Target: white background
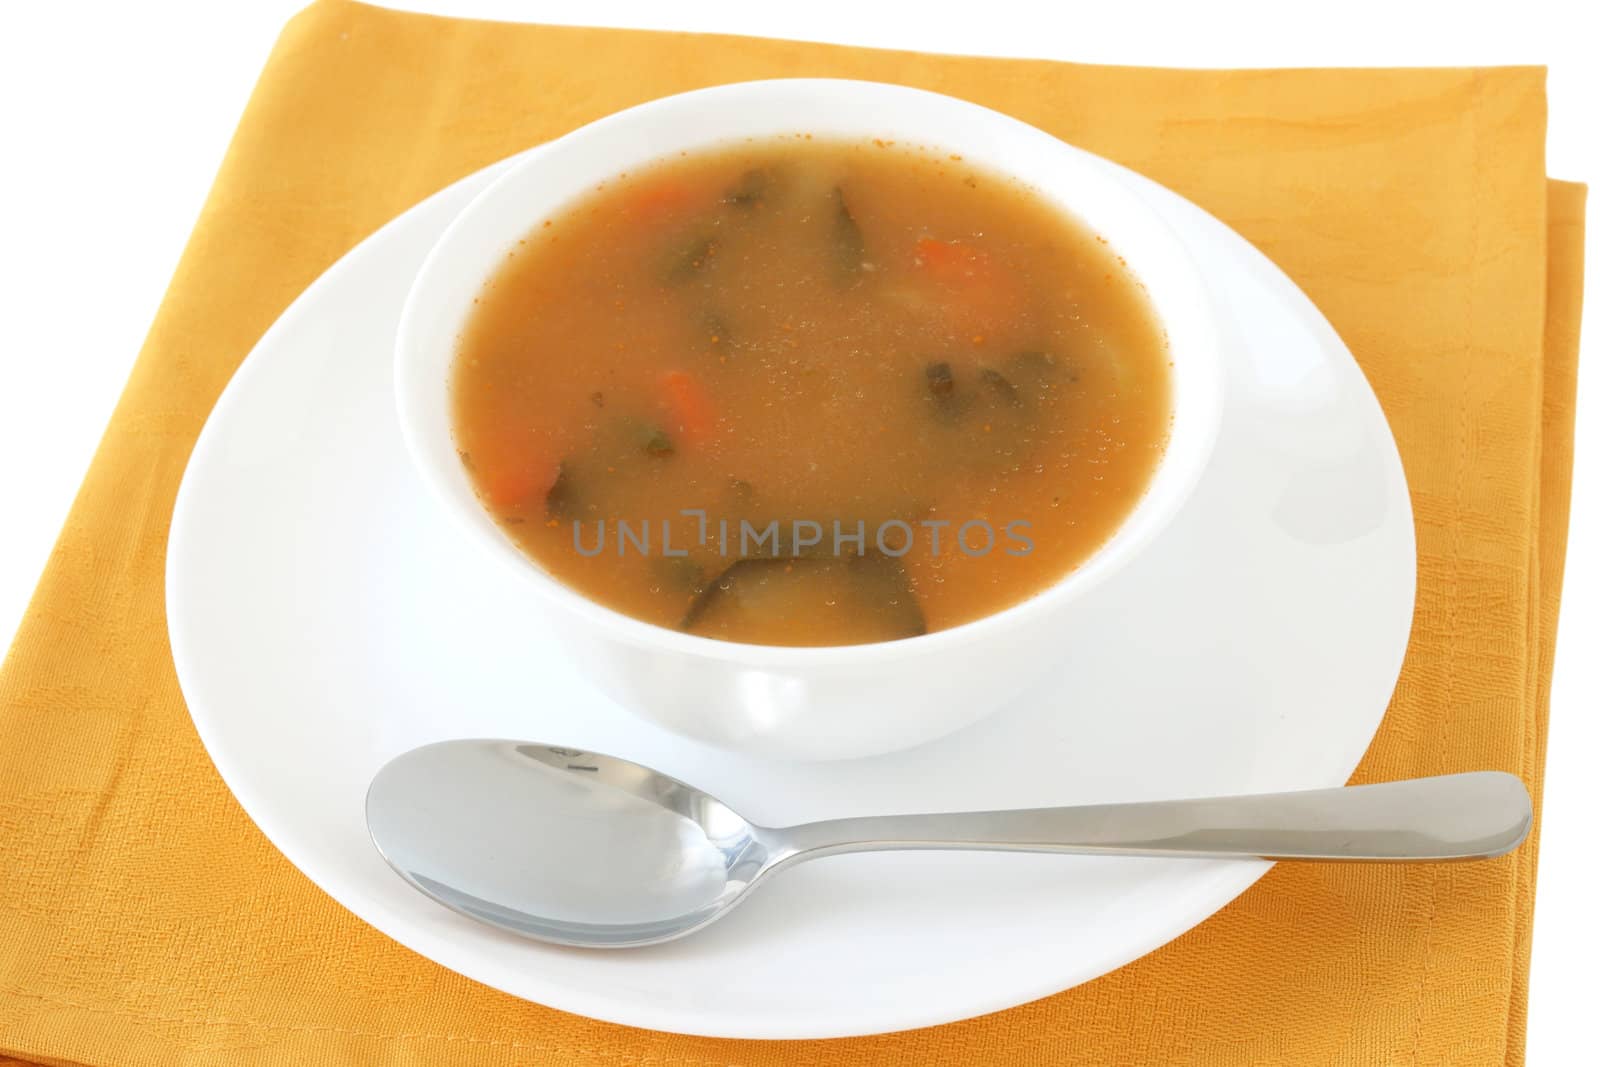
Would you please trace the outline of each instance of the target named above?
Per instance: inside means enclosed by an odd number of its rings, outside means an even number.
[[[303,5],[297,0],[221,4],[196,0],[25,5],[6,11],[0,50],[0,458],[0,647],[8,644],[155,311],[253,83],[283,22]],[[537,21],[730,32],[926,50],[1172,66],[1278,66],[1544,64],[1550,66],[1549,174],[1600,183],[1600,80],[1587,13],[1576,3],[1415,4],[1345,0],[1323,6],[1231,0],[1086,5],[992,0],[908,5],[808,0],[803,3],[495,2],[491,0],[412,0],[391,5],[443,13]],[[1600,623],[1600,418],[1594,361],[1600,267],[1591,237],[1588,293],[1571,539],[1554,687],[1530,1007],[1529,1063],[1560,1064],[1592,1054],[1593,961],[1600,947],[1591,880],[1598,870],[1584,815],[1595,811],[1596,785],[1588,766],[1600,752],[1600,669],[1595,654]]]

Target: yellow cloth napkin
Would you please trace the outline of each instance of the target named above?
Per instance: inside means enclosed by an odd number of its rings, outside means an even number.
[[[344,912],[274,851],[225,791],[192,730],[172,671],[163,616],[163,560],[171,506],[190,448],[220,389],[266,327],[315,276],[379,225],[447,182],[628,104],[713,83],[785,75],[834,75],[904,82],[980,101],[1149,174],[1221,216],[1283,266],[1329,316],[1359,358],[1394,426],[1411,485],[1419,538],[1419,596],[1411,648],[1387,718],[1357,777],[1366,780],[1479,768],[1510,769],[1539,793],[1555,618],[1565,542],[1582,244],[1582,187],[1545,182],[1542,70],[1176,71],[921,55],[777,41],[453,21],[324,1],[287,26],[245,116],[0,678],[0,1051],[47,1064],[357,1064],[726,1065],[1497,1064],[1521,1060],[1536,843],[1492,863],[1446,866],[1280,866],[1212,920],[1143,959],[1071,991],[989,1017],[908,1033],[834,1042],[764,1043],[686,1038],[597,1023],[496,994],[411,953]]]

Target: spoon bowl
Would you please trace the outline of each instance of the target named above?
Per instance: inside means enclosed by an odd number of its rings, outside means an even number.
[[[646,944],[678,937],[714,920],[740,899],[768,866],[768,849],[754,827],[711,796],[669,776],[615,757],[534,742],[447,742],[410,751],[386,765],[373,782],[366,801],[369,830],[384,859],[418,890],[462,914],[533,938],[563,944],[598,947]]]
[[[629,947],[668,941],[700,929],[725,914],[768,876],[795,862],[843,852],[909,849],[947,849],[1310,860],[1424,861],[1489,858],[1519,845],[1532,823],[1531,801],[1519,778],[1489,770],[1355,787],[1273,794],[1009,811],[873,816],[773,828],[752,824],[715,798],[670,776],[617,757],[538,743],[497,740],[437,742],[403,754],[380,769],[367,794],[367,824],[382,857],[413,887],[464,916],[537,940],[584,947]]]

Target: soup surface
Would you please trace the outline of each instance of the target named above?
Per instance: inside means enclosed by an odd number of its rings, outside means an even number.
[[[483,503],[526,554],[563,583],[597,602],[642,620],[711,637],[762,644],[835,645],[901,638],[952,626],[998,611],[1047,588],[1088,558],[1132,511],[1160,459],[1170,422],[1168,349],[1143,292],[1105,242],[1024,186],[941,153],[880,142],[833,142],[799,136],[674,157],[603,184],[527,235],[480,294],[454,358],[452,397],[457,448]]]

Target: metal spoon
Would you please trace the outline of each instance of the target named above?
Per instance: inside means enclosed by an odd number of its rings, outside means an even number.
[[[465,739],[407,751],[380,770],[367,793],[367,820],[372,839],[385,860],[418,890],[464,915],[527,937],[586,948],[639,946],[681,937],[718,919],[773,873],[805,860],[847,852],[904,849],[956,849],[1120,855],[1328,860],[1414,861],[1488,858],[1506,853],[1523,841],[1533,819],[1529,797],[1520,779],[1500,772],[1474,772],[1354,787],[1274,794],[1043,809],[852,818],[775,828],[752,824],[710,796],[676,779],[620,758],[535,743]]]

